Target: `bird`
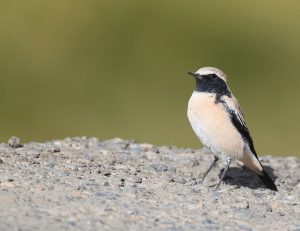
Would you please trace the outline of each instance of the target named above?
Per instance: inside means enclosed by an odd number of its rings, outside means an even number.
[[[244,117],[241,107],[239,103],[232,93],[227,83],[227,77],[224,72],[219,69],[212,67],[203,67],[195,72],[188,72],[188,74],[194,77],[196,81],[194,90],[188,102],[187,115],[192,128],[199,139],[209,152],[213,154],[214,160],[207,170],[203,173],[201,184],[219,159],[221,159],[226,162],[226,166],[221,175],[215,190],[218,190],[225,175],[233,159],[234,160],[247,168],[257,174],[266,187],[274,191],[278,191],[276,186],[260,161],[255,150],[253,141],[246,123]]]

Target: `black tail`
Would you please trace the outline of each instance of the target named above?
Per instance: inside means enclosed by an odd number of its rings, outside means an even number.
[[[271,178],[269,176],[265,170],[263,170],[262,173],[262,175],[258,175],[264,184],[270,189],[276,191],[278,191],[276,186],[273,182]]]

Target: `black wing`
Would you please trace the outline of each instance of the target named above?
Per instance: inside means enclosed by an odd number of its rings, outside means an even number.
[[[248,144],[251,151],[255,156],[258,159],[250,133],[248,129],[243,115],[240,107],[237,100],[232,96],[231,98],[226,96],[220,98],[219,102],[221,102],[230,115],[232,123],[239,132],[243,138],[246,143]]]
[[[223,104],[225,108],[230,115],[231,120],[233,124],[238,131],[241,135],[246,143],[248,144],[250,149],[253,154],[257,159],[259,161],[258,157],[255,150],[252,138],[245,122],[243,114],[238,102],[233,96],[229,97],[225,96],[221,97],[220,96],[216,98],[216,102],[217,101]],[[273,181],[264,169],[263,169],[261,174],[258,174],[258,175],[262,181],[268,188],[272,190],[277,191],[277,188]]]

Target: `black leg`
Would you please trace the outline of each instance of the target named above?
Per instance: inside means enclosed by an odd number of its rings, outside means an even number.
[[[219,158],[215,156],[214,155],[214,160],[211,164],[207,170],[203,175],[201,182],[202,183],[208,174],[214,166],[218,160]]]
[[[227,159],[227,164],[225,168],[222,173],[221,178],[220,176],[220,180],[218,184],[214,190],[214,191],[218,190],[225,175],[231,163],[232,159],[230,158]]]

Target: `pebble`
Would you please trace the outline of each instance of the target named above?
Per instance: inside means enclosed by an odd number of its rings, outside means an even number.
[[[100,169],[96,169],[95,172],[97,174],[101,174],[101,170]]]
[[[160,172],[166,171],[169,170],[168,166],[164,164],[153,164],[152,167],[155,171]]]
[[[187,182],[185,178],[183,177],[181,177],[177,179],[176,182],[181,184],[185,184]]]
[[[0,186],[3,187],[9,188],[13,188],[15,186],[14,182],[8,181],[4,181],[6,182],[1,182]]]
[[[78,165],[74,163],[67,163],[69,164],[65,164],[65,168],[69,169],[73,171],[78,171],[79,169],[78,170]]]
[[[13,148],[20,148],[24,146],[21,144],[20,138],[13,136],[8,140],[8,142],[9,146]]]
[[[39,158],[41,154],[40,151],[36,150],[30,150],[28,151],[27,152],[27,156],[29,159],[38,158]]]
[[[53,152],[56,153],[60,152],[61,151],[60,147],[56,146],[53,147]]]
[[[133,145],[129,145],[129,151],[130,149],[131,153],[136,154],[140,153],[142,150],[140,146],[141,145],[135,144],[131,144]]]
[[[142,182],[142,178],[137,178],[139,179],[136,179],[135,178],[134,183],[139,184],[143,183]]]
[[[200,164],[198,160],[193,160],[192,163],[192,167],[199,166]]]
[[[103,184],[103,186],[110,186],[109,182],[107,181],[106,180]]]
[[[110,172],[105,172],[103,175],[108,177],[112,174]]]

